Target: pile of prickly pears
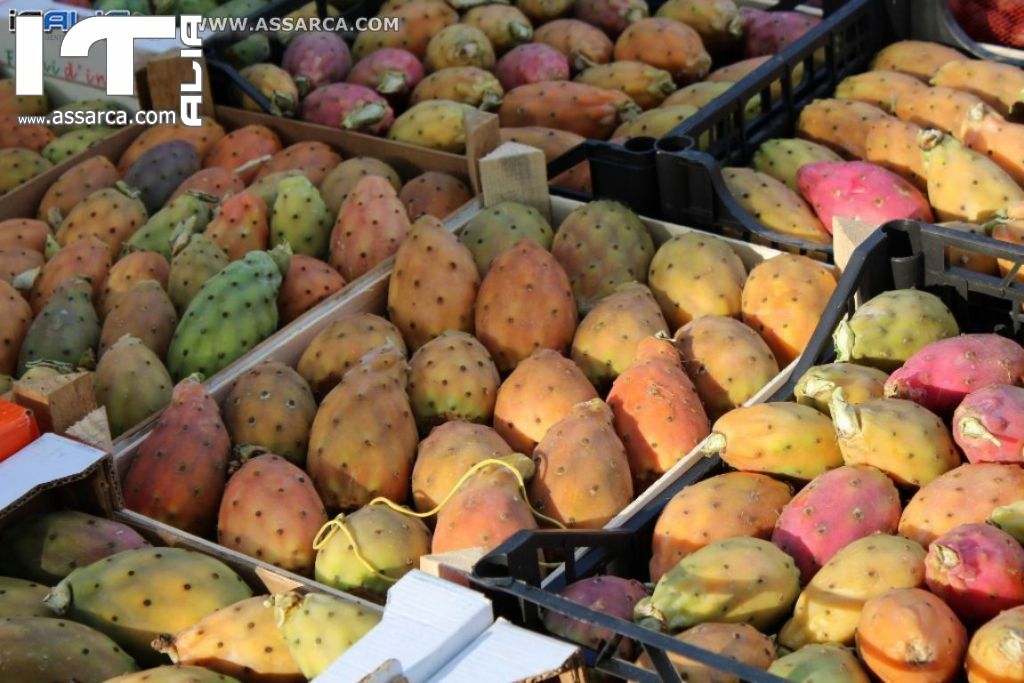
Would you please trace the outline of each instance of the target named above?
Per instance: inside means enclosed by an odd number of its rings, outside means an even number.
[[[536,208],[508,201],[478,212],[455,234],[431,215],[418,218],[399,247],[386,286],[386,307],[345,312],[321,323],[293,365],[271,361],[255,364],[213,397],[193,378],[178,383],[167,408],[130,459],[122,486],[128,508],[325,584],[377,600],[424,555],[473,548],[491,550],[518,530],[545,527],[600,529],[708,437],[713,419],[748,401],[802,351],[836,283],[832,269],[808,258],[789,254],[766,259],[709,234],[683,231],[656,247],[649,225],[622,204],[601,200],[576,207],[554,228]]]
[[[404,181],[390,165],[370,157],[343,158],[322,142],[300,142],[285,147],[277,133],[262,125],[244,126],[228,132],[209,118],[200,129],[165,125],[148,128],[133,141],[116,165],[100,154],[72,166],[49,187],[34,217],[0,220],[0,394],[16,381],[29,382],[83,369],[93,370],[97,401],[105,407],[112,437],[117,438],[168,404],[174,383],[196,372],[209,379],[277,331],[394,254],[414,219],[424,214],[444,218],[473,197],[465,182],[445,173],[428,171]]]
[[[75,121],[74,115],[79,112],[117,109],[116,105],[104,100],[89,100],[77,101],[54,107],[47,96],[20,96],[15,94],[14,78],[2,78],[0,82],[0,196],[57,165],[61,164],[103,140],[115,131],[114,127],[92,125]],[[19,121],[22,116],[40,117],[39,124]],[[48,115],[55,118],[47,125],[41,121]]]
[[[869,71],[847,77],[838,84],[831,98],[814,100],[800,112],[795,137],[766,140],[750,158],[750,168],[723,168],[724,181],[738,205],[774,233],[811,242],[830,244],[834,219],[852,219],[875,225],[898,219],[936,221],[950,228],[1018,243],[1024,233],[1024,225],[1014,221],[1015,209],[1024,198],[1024,69],[1006,63],[968,58],[956,50],[936,43],[902,40],[877,53]],[[991,276],[1000,273],[999,265],[992,261],[962,262],[955,253],[950,255],[950,262]]]
[[[0,673],[5,681],[80,681],[84,683],[137,683],[143,681],[173,681],[211,683],[274,681],[301,683],[314,678],[379,622],[380,613],[360,603],[321,593],[259,595],[228,565],[203,553],[176,547],[152,547],[135,529],[123,523],[71,510],[55,510],[14,522],[0,532],[5,551],[0,567]]]
[[[994,333],[962,334],[951,312],[937,296],[921,290],[892,290],[866,302],[835,331],[837,362],[812,367],[795,384],[795,400],[740,407],[721,415],[701,449],[727,465],[675,494],[653,524],[649,569],[653,590],[614,576],[592,577],[567,586],[564,597],[793,681],[962,681],[1018,680],[1024,668],[1020,640],[1024,617],[1024,346]],[[549,631],[596,648],[611,635],[553,613],[547,620]],[[677,656],[673,663],[686,680],[707,680],[711,669]],[[637,649],[630,644],[619,656],[635,656]],[[646,656],[637,664],[653,669]]]
[[[819,18],[794,11],[767,11],[740,7],[732,0],[669,0],[653,16],[645,0],[522,0],[506,4],[441,0],[388,0],[377,15],[386,21],[400,21],[397,29],[388,24],[357,34],[350,47],[339,34],[320,32],[289,37],[279,64],[268,62],[268,52],[250,39],[226,50],[243,75],[264,97],[273,113],[457,153],[466,149],[462,115],[468,107],[498,111],[505,136],[522,136],[553,159],[588,137],[619,142],[638,136],[661,137],[745,75],[819,23]],[[577,187],[587,180],[584,168],[558,181]],[[242,107],[259,108],[252,98],[241,96]]]

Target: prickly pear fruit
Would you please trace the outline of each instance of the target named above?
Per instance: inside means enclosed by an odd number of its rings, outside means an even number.
[[[747,624],[728,624],[708,622],[693,627],[674,636],[676,640],[695,646],[756,669],[767,670],[777,657],[776,647],[771,639]],[[667,653],[676,671],[687,681],[706,681],[710,683],[739,683],[740,679],[698,662],[674,653]],[[637,666],[650,670],[654,668],[646,652],[637,661]]]
[[[9,149],[0,149],[0,194],[4,194],[53,167],[52,163],[44,157],[34,151],[23,148],[13,148]]]
[[[649,278],[650,287],[671,329],[675,330],[697,318],[715,315],[736,317],[740,314],[742,293],[747,276],[746,269],[738,256],[726,242],[708,234],[694,231],[673,237],[661,246],[650,263]]]
[[[238,679],[221,674],[204,667],[180,665],[165,665],[109,679],[106,683],[237,683]],[[263,34],[254,34],[254,38]]]
[[[495,63],[494,51],[486,35],[478,29],[467,24],[457,23],[440,30],[431,38],[427,46],[424,58],[424,65],[427,71],[438,71],[445,68],[460,66],[472,66],[487,70],[492,68]]]
[[[307,177],[313,185],[319,186],[330,171],[341,162],[341,157],[325,143],[315,141],[297,142],[283,149],[261,166],[256,177],[257,181],[273,174],[293,170],[297,170]]]
[[[517,242],[524,239],[531,240],[544,249],[550,249],[553,241],[553,232],[547,220],[534,208],[521,203],[508,201],[499,203],[476,214],[466,225],[459,235],[460,241],[469,248],[472,253],[481,276],[486,275],[495,259],[508,250]]]
[[[316,402],[305,380],[294,369],[282,363],[269,361],[249,369],[234,382],[223,403],[223,421],[233,444],[258,446],[299,465],[305,462],[310,430],[316,411]]]
[[[947,473],[919,491],[905,508],[900,524],[900,534],[916,540],[925,545],[929,544],[939,536],[961,525],[983,522],[999,507],[1011,504],[1019,498],[1020,487],[1024,484],[1024,477],[1018,467],[991,463],[964,464]]]
[[[402,356],[406,356],[406,346],[401,334],[395,326],[385,319],[371,313],[358,313],[335,321],[323,329],[310,343],[298,361],[297,368],[299,373],[309,384],[317,399],[323,398],[364,355],[378,348],[391,346],[398,350]]]
[[[573,70],[577,72],[582,71],[597,64],[604,64],[612,61],[614,46],[612,40],[597,27],[576,19],[556,19],[539,26],[534,32],[534,42],[547,44],[560,52],[568,58]]]
[[[770,60],[770,55],[745,59],[718,68],[708,74],[705,82],[735,84]],[[782,93],[781,82],[772,83],[772,93],[777,96]],[[793,70],[793,78],[801,78],[803,69],[801,65]]]
[[[1024,349],[1014,341],[996,334],[968,334],[936,341],[920,349],[889,377],[884,388],[887,396],[911,400],[942,416],[949,416],[970,392],[993,385],[1004,384],[1016,385],[1024,381]]]
[[[914,541],[889,534],[873,534],[853,541],[839,550],[812,578],[796,603],[793,617],[784,625],[779,634],[779,644],[794,650],[812,643],[831,643],[852,644],[863,606],[867,600],[897,588],[912,588],[924,585],[926,550]]]
[[[480,30],[486,35],[495,51],[499,55],[504,53],[518,45],[529,43],[533,35],[533,27],[528,17],[519,9],[513,6],[488,4],[474,7],[463,15],[461,21]]]
[[[659,630],[675,632],[704,622],[747,623],[763,632],[771,632],[772,627],[790,610],[799,593],[799,572],[789,557],[768,541],[749,537],[739,537],[713,543],[687,556],[658,581],[652,596],[638,602],[633,619],[642,625]],[[719,570],[724,564],[729,566],[729,573],[723,576]],[[712,591],[709,582],[715,583]]]
[[[24,374],[27,363],[44,360],[65,362],[77,366],[89,366],[94,362],[100,334],[98,317],[92,303],[92,287],[84,277],[72,276],[59,285],[25,333],[18,358],[18,375]]]
[[[203,666],[223,674],[258,682],[298,683],[305,680],[291,656],[284,638],[276,624],[274,611],[265,605],[265,595],[247,598],[218,610],[175,634],[163,633],[153,643],[154,649],[166,655],[176,664]]]
[[[1021,654],[1022,637],[1021,630],[1024,626],[1024,607],[1017,607],[1004,612],[979,628],[972,637],[967,651],[966,664],[967,679],[969,683],[995,683],[1020,676],[1023,664]]]
[[[1024,435],[1019,433],[1021,422],[1020,416],[1024,410],[1024,388],[998,383],[970,392],[956,408],[952,422],[954,439],[971,463],[987,462],[1017,464],[1024,462]]]
[[[169,404],[173,382],[158,356],[138,338],[126,334],[105,351],[97,365],[94,380],[97,401],[105,407],[112,437],[116,438]]]
[[[500,380],[498,372],[485,347],[470,334],[449,329],[417,349],[411,358],[408,392],[412,409],[421,433],[427,433],[432,426],[453,420],[463,420],[482,423],[491,423]]]
[[[926,198],[909,182],[897,174],[867,162],[854,161],[850,162],[817,162],[805,165],[797,172],[797,184],[802,194],[811,204],[825,228],[831,232],[836,218],[853,219],[874,225],[881,225],[892,220],[904,219],[934,222],[934,217]]]
[[[803,166],[816,162],[839,162],[843,159],[827,147],[805,140],[789,138],[774,138],[766,141],[759,146],[752,159],[752,165],[755,170],[783,182],[792,190],[798,190],[797,181],[797,173]]]
[[[174,306],[159,283],[151,280],[143,280],[117,298],[117,302],[104,320],[100,335],[99,354],[101,360],[110,349],[125,335],[135,337],[159,359],[165,356],[178,321]]]
[[[712,543],[730,538],[745,536],[768,539],[783,508],[790,501],[791,493],[789,486],[764,475],[744,472],[730,472],[718,475],[686,487],[672,498],[661,512],[653,532],[650,571],[651,580],[656,582],[685,557]],[[719,516],[717,511],[724,508],[730,511],[729,516]]]
[[[662,104],[666,106],[681,105],[688,105],[698,109],[707,105],[726,92],[735,84],[731,82],[715,81],[701,81],[686,86],[675,91],[664,99]],[[747,109],[756,113],[757,109]]]
[[[572,407],[568,416],[555,423],[533,451],[536,472],[528,487],[529,498],[537,510],[571,528],[600,529],[633,500],[634,489],[630,476],[630,464],[623,446],[613,427],[613,412],[601,399],[593,399]]]
[[[388,314],[391,321],[399,328],[411,349],[415,350],[447,330],[473,331],[473,311],[480,280],[471,252],[434,217],[421,217],[412,227],[407,237],[398,248],[388,290]]]
[[[29,295],[29,302],[37,316],[64,281],[76,275],[90,280],[93,301],[98,299],[108,275],[111,264],[111,253],[105,244],[96,238],[88,237],[61,249],[43,265]]]
[[[561,597],[602,614],[626,620],[631,620],[636,603],[650,595],[645,586],[638,581],[610,575],[600,575],[572,582],[558,593]],[[547,631],[562,638],[595,650],[612,640],[614,635],[611,631],[593,626],[556,612],[547,612],[544,617],[544,626]],[[617,655],[630,659],[636,655],[636,645],[630,639],[622,639],[616,650]]]
[[[988,522],[998,527],[1020,541],[1024,538],[1024,501],[1016,500],[1006,505],[1003,505],[994,509],[989,517]]]
[[[1000,116],[982,105],[976,105],[970,109],[959,130],[953,132],[967,147],[989,158],[1005,171],[1019,184],[1024,183],[1024,160],[1020,157],[1024,149],[1024,128],[1021,124],[1008,122]]]
[[[402,349],[391,344],[365,355],[356,366],[349,370],[322,402],[312,425],[307,460],[307,469],[326,506],[331,509],[351,510],[365,505],[380,495],[400,503],[408,497],[410,476],[418,438],[415,421],[405,390],[407,367]]]
[[[330,214],[336,217],[341,206],[361,179],[368,175],[380,176],[386,179],[394,188],[396,192],[402,189],[401,179],[395,170],[383,161],[369,157],[353,157],[339,164],[326,175],[319,187],[321,196],[325,203]]]
[[[159,254],[169,261],[173,258],[173,243],[176,235],[188,232],[202,232],[211,220],[211,211],[209,205],[198,197],[187,194],[170,201],[164,208],[154,214],[123,243],[122,255],[135,251],[151,251]]]
[[[577,308],[568,276],[551,254],[527,239],[522,239],[495,259],[481,283],[476,302],[475,326],[477,336],[492,355],[500,371],[509,372],[534,351],[542,348],[564,351],[570,347],[577,322]]]
[[[843,389],[846,402],[853,404],[884,397],[884,387],[887,374],[875,368],[849,363],[833,363],[810,368],[799,380],[794,390],[794,396],[799,403],[813,407],[825,414],[830,414],[830,401],[836,389]]]
[[[288,270],[290,251],[279,246],[270,252],[251,252],[243,259],[229,265],[205,282],[182,315],[168,350],[167,363],[172,375],[179,380],[195,372],[211,376],[222,370],[277,330],[278,318],[276,300],[283,274]]]
[[[509,467],[493,464],[485,465],[471,475],[455,492],[439,512],[430,550],[435,554],[470,548],[480,548],[486,553],[495,548],[518,531],[537,529],[537,523],[517,478],[508,468],[514,469],[525,480],[534,474],[534,464],[532,460],[520,454],[511,454],[500,459]]]
[[[659,138],[667,135],[685,120],[696,113],[696,109],[692,106],[682,105],[664,105],[655,109],[643,113],[630,121],[623,123],[612,133],[611,140],[616,141],[623,141],[635,137],[652,137]]]
[[[7,551],[0,564],[5,572],[49,585],[57,583],[78,567],[86,566],[119,552],[148,546],[147,542],[131,528],[118,522],[71,510],[61,510],[26,519],[10,526],[0,536]]]
[[[958,134],[970,110],[976,106],[984,106],[983,101],[967,92],[945,88],[933,87],[926,87],[902,92],[894,101],[893,111],[899,118],[924,128],[937,129],[946,134]]]
[[[98,631],[78,623],[46,617],[26,616],[8,616],[0,620],[0,674],[5,680],[18,681],[43,680],[79,681],[83,683],[103,683],[110,678],[138,670],[137,664],[114,641]]]
[[[428,100],[412,106],[395,120],[388,132],[389,139],[456,154],[464,154],[466,146],[465,116],[475,110],[471,106],[458,102],[439,100]]]
[[[741,15],[745,24],[743,32],[744,53],[748,58],[777,54],[790,44],[812,29],[820,23],[821,19],[799,12],[790,10],[766,11],[753,8],[742,8]]]
[[[857,658],[849,649],[835,644],[821,644],[805,646],[776,660],[767,668],[767,672],[796,683],[812,683],[819,680],[846,683],[869,683],[870,679]]]
[[[0,281],[0,317],[4,322],[4,328],[0,335],[0,374],[13,376],[17,370],[19,353],[23,342],[33,322],[33,317],[31,308],[16,289],[5,281]]]
[[[204,235],[200,234],[187,235],[187,231],[179,234],[180,241],[175,244],[175,253],[171,261],[171,267],[168,280],[168,293],[180,315],[183,314],[205,284],[229,265],[229,258],[220,248]]]
[[[162,207],[182,182],[201,168],[201,159],[193,145],[187,141],[178,140],[163,143],[152,147],[138,158],[124,174],[124,182],[139,193],[139,198],[147,212],[154,213]]]
[[[768,228],[783,235],[826,245],[831,242],[831,237],[813,211],[800,195],[772,176],[745,168],[728,167],[723,169],[722,176],[727,188],[742,209],[753,215]]]
[[[430,532],[422,521],[386,506],[378,504],[363,507],[334,521],[328,533],[318,537],[315,574],[316,580],[341,590],[365,594],[379,598],[385,595],[394,582],[419,565],[419,557],[430,553],[431,537]]]
[[[478,463],[489,458],[499,459],[511,455],[512,450],[496,432],[488,426],[460,421],[449,421],[433,429],[425,439],[420,442],[412,475],[413,500],[417,511],[424,512],[434,509],[454,488],[462,476]]]
[[[171,401],[139,448],[126,473],[123,484],[126,506],[130,509],[188,532],[203,535],[212,531],[215,525],[217,510],[223,490],[230,447],[229,437],[221,419],[219,408],[197,379],[190,377],[178,383],[172,392]]]
[[[834,336],[838,361],[866,364],[887,371],[895,370],[927,344],[959,334],[959,328],[951,312],[939,298],[932,294],[919,290],[906,289],[884,292],[860,306],[853,315],[839,324]]]
[[[657,11],[655,16],[685,23],[697,31],[705,47],[712,53],[719,53],[735,46],[743,35],[745,22],[736,3],[731,0],[667,0]]]
[[[920,588],[901,588],[873,597],[865,603],[857,629],[857,647],[861,658],[870,670],[882,680],[937,683],[955,680],[968,644],[964,627],[953,612],[940,598]]]
[[[374,30],[360,32],[353,45],[353,55],[359,61],[380,48],[404,48],[419,58],[423,58],[430,40],[445,27],[456,23],[459,19],[459,15],[448,3],[441,0],[413,0],[401,2],[397,2],[387,9],[382,8],[381,16],[400,19],[399,30]]]
[[[288,270],[283,279],[278,296],[278,306],[280,322],[284,325],[289,323],[327,298],[345,286],[344,278],[326,263],[312,257],[299,254],[292,256]]]
[[[771,349],[781,367],[787,366],[801,355],[815,328],[836,286],[835,272],[820,263],[805,256],[784,254],[762,262],[750,271],[742,293],[741,308],[743,321],[759,333]]]
[[[494,413],[494,428],[514,450],[530,455],[552,425],[568,415],[574,405],[598,397],[595,389],[576,364],[551,349],[539,349],[519,364],[499,388]]]
[[[387,101],[375,91],[360,85],[348,83],[334,83],[319,87],[303,100],[301,114],[302,120],[334,128],[359,131],[379,135],[387,131],[394,120],[394,113]]]
[[[615,292],[598,301],[596,306],[589,312],[577,328],[572,347],[572,358],[596,387],[603,390],[633,362],[638,346],[644,338],[658,334],[667,335],[668,328],[660,309],[647,287],[636,282],[621,284]]]
[[[948,62],[936,71],[930,82],[934,86],[968,92],[978,97],[1003,116],[1009,116],[1022,101],[1021,94],[1024,89],[1024,74],[1019,67],[991,60],[954,60]]]
[[[319,676],[326,668],[379,622],[381,617],[379,612],[366,608],[363,604],[319,593],[309,593],[305,595],[291,592],[276,595],[271,598],[276,617],[292,658],[299,667],[305,677],[311,680]]]
[[[608,395],[608,402],[613,412],[615,427],[625,446],[636,490],[643,490],[687,455],[707,436],[710,430],[709,422],[692,383],[681,367],[679,354],[668,338],[648,337],[639,342],[633,362],[617,377]]]
[[[588,138],[607,139],[622,122],[630,120],[639,114],[639,108],[628,96],[621,92],[568,81],[528,83],[507,92],[498,111],[501,125],[507,127],[546,125],[575,133]]]
[[[999,259],[976,251],[970,248],[964,249],[950,246],[945,249],[946,257],[946,263],[951,266],[957,267],[987,275],[996,275],[1000,274]],[[995,238],[999,225],[980,225],[957,221],[939,222],[940,227],[960,232]]]
[[[643,282],[655,251],[648,227],[627,207],[614,201],[598,200],[586,204],[573,211],[561,222],[550,249],[569,277],[578,306],[583,313],[590,311],[602,298],[613,293],[622,284],[635,281]],[[613,254],[609,254],[608,244],[619,245]]]
[[[514,48],[499,59],[495,66],[494,71],[502,87],[507,91],[531,83],[568,80],[570,73],[570,65],[567,57],[554,48],[544,43],[528,43]]]
[[[928,89],[919,79],[910,75],[894,71],[874,70],[846,77],[836,86],[834,97],[838,99],[859,101],[867,103],[894,114],[896,100],[904,94]]]
[[[352,61],[348,46],[338,33],[331,31],[317,31],[298,34],[289,41],[282,58],[282,66],[292,76],[300,95],[304,95],[324,85],[344,80],[352,65]]]
[[[167,201],[171,202],[187,193],[192,193],[203,197],[204,203],[211,205],[224,199],[233,194],[237,194],[245,190],[245,183],[239,175],[227,169],[217,166],[199,170],[184,180]]]
[[[202,234],[223,251],[230,261],[240,260],[249,252],[267,249],[271,238],[270,217],[268,207],[256,193],[247,190],[228,197],[221,203]],[[289,201],[282,202],[281,215],[276,215],[278,228],[275,232],[275,237],[279,242],[286,233],[297,232],[299,237],[317,239],[318,215],[313,211],[323,205],[313,204],[311,192],[292,191]],[[311,197],[310,215],[297,218],[286,212],[290,208],[294,208],[297,198]],[[294,181],[305,188],[309,181],[302,175],[281,181],[283,187],[286,181]],[[309,246],[309,242],[302,241],[292,245],[297,249]]]
[[[42,253],[33,250],[18,248],[0,249],[0,279],[6,284],[13,285],[19,276],[23,273],[41,268],[44,263],[44,257]]]
[[[411,94],[410,101],[413,105],[429,100],[445,100],[457,102],[484,110],[496,109],[505,91],[498,77],[486,70],[472,66],[452,66],[433,72],[419,83]]]
[[[410,222],[393,186],[386,179],[376,176],[367,176],[360,180],[342,205],[330,236],[330,264],[348,281],[352,281],[396,253],[409,232]]]
[[[875,533],[894,533],[898,525],[901,511],[898,493],[892,481],[879,470],[863,465],[841,467],[818,476],[799,492],[783,510],[772,534],[772,541],[794,558],[805,583],[841,549],[853,541]]]
[[[94,146],[113,133],[115,129],[98,125],[97,127],[84,130],[71,131],[49,141],[39,152],[54,165],[60,164]],[[29,148],[35,145],[20,145]]]
[[[648,110],[662,105],[667,97],[677,89],[669,72],[638,61],[618,61],[610,64],[595,65],[581,72],[574,80],[588,85],[622,92],[631,98],[641,109]]]
[[[304,176],[281,179],[270,219],[270,244],[275,245],[287,242],[294,253],[315,257],[326,256],[331,230],[331,217],[316,187]]]
[[[251,124],[239,128],[229,133],[214,144],[204,158],[203,162],[204,168],[219,167],[237,174],[247,184],[252,182],[259,170],[262,160],[282,150],[281,138],[271,129],[260,124]]]
[[[668,71],[679,85],[702,80],[709,74],[712,59],[705,50],[699,34],[687,24],[670,19],[656,17],[638,20],[626,28],[616,41],[614,55],[616,61],[638,61]]]
[[[927,172],[922,152],[918,144],[918,137],[923,130],[914,124],[890,117],[878,120],[870,125],[865,140],[865,153],[864,160],[888,170],[900,176],[922,191],[927,191]]]
[[[163,289],[167,285],[170,267],[168,261],[160,253],[144,251],[135,251],[125,255],[112,266],[109,272],[97,307],[101,317],[106,317],[123,295],[138,283],[149,280],[156,281]]]
[[[65,615],[105,633],[142,663],[153,663],[159,659],[149,645],[160,634],[188,628],[207,615],[252,595],[250,588],[226,564],[200,553],[179,548],[159,547],[123,551],[104,560],[76,569],[52,589],[44,602],[56,615]]]
[[[872,63],[872,69],[891,70],[909,74],[925,82],[930,81],[941,67],[950,61],[967,61],[967,57],[955,49],[931,42],[906,40],[893,43],[877,53]]]
[[[26,218],[14,218],[0,221],[0,249],[25,249],[45,254],[47,238],[52,236],[50,227],[45,221]]]
[[[57,240],[63,247],[90,236],[103,241],[113,254],[119,254],[122,246],[148,219],[147,209],[138,199],[113,188],[104,188],[90,195],[72,209],[57,231]]]
[[[148,127],[136,138],[122,155],[118,163],[118,171],[123,174],[145,153],[154,147],[162,143],[174,140],[182,140],[192,143],[201,159],[216,142],[225,136],[225,131],[216,121],[208,117],[202,117],[202,125],[198,127],[188,126],[183,123],[169,124],[164,124]]]
[[[24,148],[41,154],[53,163],[60,163],[64,160],[63,155],[52,154],[52,145],[57,138],[51,130],[44,125],[40,124],[19,123],[17,115],[11,114],[0,114],[0,149],[17,148]],[[109,134],[109,130],[103,129],[103,135]]]
[[[842,154],[860,159],[865,158],[865,147],[864,142],[870,125],[876,121],[889,117],[884,111],[870,104],[854,100],[830,99],[820,99],[812,102],[801,111],[797,127],[797,131],[800,136],[831,148]]]
[[[42,601],[49,591],[48,587],[34,582],[17,578],[5,577],[0,577],[0,608],[7,617],[51,617],[49,610],[43,605]]]
[[[270,106],[270,113],[276,116],[291,117],[295,115],[300,99],[300,94],[297,86],[291,75],[283,69],[273,64],[267,63],[258,63],[243,68],[239,73],[247,81],[264,97]],[[241,105],[243,109],[259,112],[263,110],[256,101],[239,91],[241,98]]]
[[[399,198],[405,206],[410,220],[416,220],[425,214],[442,220],[471,200],[473,195],[463,182],[454,176],[434,171],[428,171],[406,182],[399,193]]]
[[[398,98],[406,98],[424,78],[424,69],[419,59],[412,53],[402,49],[392,48],[382,48],[371,53],[357,62],[347,77],[347,82],[369,88],[383,95]]]
[[[50,104],[48,98],[45,94],[34,96],[16,95],[14,78],[0,79],[0,114],[43,115],[47,114],[50,109]]]
[[[293,572],[309,576],[312,572],[315,557],[314,540],[327,519],[323,504],[306,473],[283,457],[244,445],[241,450],[240,465],[227,482],[219,508],[216,537],[221,545]]]

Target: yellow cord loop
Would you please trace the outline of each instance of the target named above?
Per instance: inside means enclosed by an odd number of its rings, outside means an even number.
[[[384,574],[370,563],[362,554],[358,545],[351,531],[344,523],[345,514],[343,513],[328,521],[318,532],[313,543],[314,550],[320,551],[330,540],[336,532],[340,531],[346,536],[355,557],[364,567],[368,571],[376,577],[391,583],[397,582],[398,579]]]

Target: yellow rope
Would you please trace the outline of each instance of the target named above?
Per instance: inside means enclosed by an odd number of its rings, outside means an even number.
[[[344,523],[344,512],[328,522],[318,531],[313,543],[313,549],[320,551],[338,530],[344,533],[357,560],[371,573],[377,577],[389,582],[395,582],[399,580],[381,572],[376,568],[363,556],[355,539],[350,530]]]

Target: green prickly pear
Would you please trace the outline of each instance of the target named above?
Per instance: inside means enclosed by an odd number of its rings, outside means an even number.
[[[164,358],[179,319],[173,304],[167,294],[157,281],[145,280],[140,282],[119,297],[114,307],[106,317],[102,326],[99,351],[101,359],[110,348],[124,335],[130,335],[139,339],[159,358]]]
[[[103,632],[143,663],[154,663],[160,660],[149,644],[162,633],[181,631],[219,609],[252,596],[252,591],[236,573],[220,561],[200,553],[180,548],[159,547],[124,551],[99,562],[76,569],[52,589],[44,602],[55,615],[64,615]]]
[[[190,234],[189,228],[185,228],[177,234],[168,281],[168,294],[180,316],[184,313],[193,299],[207,281],[228,266],[229,260],[226,254],[208,238],[200,234]]]
[[[1018,500],[1009,504],[998,507],[994,509],[988,521],[1008,533],[1019,541],[1024,540],[1024,500]]]
[[[47,617],[52,616],[42,602],[49,591],[49,587],[24,579],[0,576],[0,612],[7,617]]]
[[[252,34],[225,49],[225,55],[234,66],[239,69],[259,63],[268,61],[272,58],[269,38],[264,34]],[[192,0],[196,2],[204,2],[212,5],[211,10],[216,6],[216,0]],[[198,14],[205,15],[209,14],[210,10],[195,12],[179,12],[179,14]]]
[[[22,148],[0,149],[0,195],[5,194],[34,177],[52,168],[51,162],[41,155],[31,150]]]
[[[70,131],[51,141],[41,151],[42,156],[54,164],[60,164],[94,146],[113,133],[115,129],[104,126],[98,126],[92,128]]]
[[[551,249],[554,234],[549,223],[535,208],[516,202],[506,201],[482,210],[469,221],[460,233],[459,238],[471,251],[481,276],[487,273],[493,260],[510,248],[520,239],[529,239],[545,249]]]
[[[104,683],[112,677],[138,670],[137,664],[115,642],[102,633],[79,623],[45,617],[26,617],[0,618],[0,676],[6,681],[74,681],[82,683]]]
[[[23,375],[29,362],[44,360],[59,361],[83,367],[93,365],[100,336],[100,327],[98,317],[92,303],[92,286],[85,278],[74,276],[60,284],[27,331],[19,354],[18,373]]]
[[[799,191],[796,181],[797,171],[804,165],[820,161],[833,162],[842,162],[843,158],[827,147],[807,140],[797,139],[776,138],[768,140],[761,144],[752,158],[752,165],[755,170],[781,181],[794,191]]]
[[[404,514],[385,505],[378,504],[363,507],[330,523],[327,533],[318,539],[315,574],[316,580],[344,591],[362,593],[378,598],[383,597],[394,582],[419,565],[419,557],[430,553],[431,535],[425,524],[417,518]]]
[[[159,358],[139,338],[124,335],[100,358],[94,378],[97,401],[106,408],[112,437],[116,438],[169,404],[173,382]]]
[[[814,683],[820,681],[826,681],[832,683],[870,683],[870,679],[859,661],[850,649],[834,644],[823,644],[819,645],[809,645],[776,660],[768,669],[768,673],[778,676],[794,683]]]
[[[272,600],[278,622],[292,657],[304,675],[311,680],[317,677],[332,663],[376,625],[381,620],[381,614],[359,603],[317,593],[302,595],[292,592],[273,596]]]
[[[321,258],[327,255],[332,225],[332,218],[317,188],[304,175],[283,179],[278,186],[278,193],[273,206],[273,212],[270,219],[270,243],[274,245],[287,242],[295,253]]]
[[[270,252],[250,252],[243,260],[234,262],[205,282],[182,316],[168,350],[168,367],[173,377],[179,380],[197,371],[209,377],[223,369],[276,331],[278,323],[277,294],[290,257],[287,245],[280,245]]]
[[[166,259],[170,260],[172,256],[172,240],[176,233],[185,229],[191,232],[200,233],[205,229],[211,218],[210,206],[200,197],[187,193],[176,198],[154,214],[133,234],[127,239],[124,245],[125,249],[131,251],[151,251],[159,253]]]

